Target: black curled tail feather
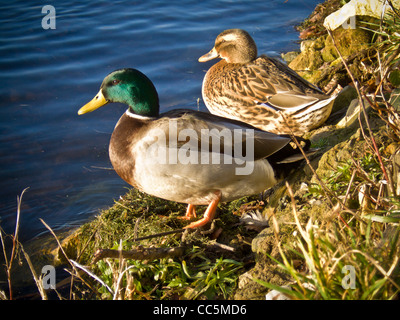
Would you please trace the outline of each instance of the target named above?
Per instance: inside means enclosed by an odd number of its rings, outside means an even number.
[[[286,178],[289,175],[300,165],[305,158],[299,147],[297,146],[292,137],[292,141],[284,147],[272,155],[267,158],[267,159],[273,168],[275,173],[275,175],[278,180]],[[310,155],[315,153],[315,150],[310,150],[311,142],[307,139],[302,138],[298,137],[295,137],[298,143],[301,147],[306,156]]]

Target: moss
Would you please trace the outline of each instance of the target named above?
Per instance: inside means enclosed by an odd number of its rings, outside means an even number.
[[[304,77],[305,79],[314,84],[316,84],[318,83],[321,76],[322,72],[321,70],[315,70],[315,71],[307,73]]]
[[[309,50],[299,54],[289,65],[290,68],[297,71],[311,70],[315,70],[319,68],[323,63],[324,62],[322,58],[321,54],[319,51]]]
[[[351,28],[347,29],[339,28],[333,31],[333,36],[338,49],[343,56],[347,57],[354,53],[362,50],[368,48],[371,41],[371,33],[367,31],[360,28],[352,29]],[[332,38],[328,36],[325,41],[324,49],[322,51],[322,55],[325,61],[329,62],[339,58],[336,48],[334,46]]]
[[[293,51],[285,53],[283,53],[281,55],[282,59],[288,64],[290,64],[299,54],[299,52]]]
[[[338,60],[338,54],[336,48],[332,45],[333,46],[328,46],[324,47],[321,51],[321,54],[323,61],[328,62],[332,62],[336,60],[338,61],[342,61],[340,60]],[[331,64],[331,66],[335,65],[336,64]]]
[[[391,71],[389,75],[389,80],[391,84],[395,87],[400,87],[400,70],[396,69],[392,71]]]

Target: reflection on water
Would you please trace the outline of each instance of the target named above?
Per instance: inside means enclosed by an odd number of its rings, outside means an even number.
[[[122,67],[135,67],[150,77],[159,92],[162,112],[177,107],[197,108],[197,99],[201,97],[201,83],[205,71],[214,62],[203,64],[197,62],[198,57],[210,50],[216,37],[225,28],[243,28],[250,32],[258,44],[259,52],[274,55],[297,48],[296,42],[298,35],[292,27],[309,15],[319,0],[235,1],[165,1],[138,1],[134,3],[122,1],[98,1],[94,6],[91,2],[73,1],[53,4],[56,10],[56,30],[42,30],[42,6],[33,1],[17,1],[1,4],[0,73],[1,82],[0,93],[0,188],[1,192],[0,211],[1,226],[9,233],[13,231],[16,209],[16,198],[24,188],[30,187],[23,199],[21,222],[21,241],[31,239],[45,230],[38,219],[42,218],[55,230],[79,225],[97,213],[99,208],[113,204],[113,199],[126,192],[127,186],[110,168],[108,157],[108,141],[115,124],[126,107],[119,105],[112,105],[85,116],[77,117],[77,110],[94,96],[102,80],[109,72]],[[206,110],[201,100],[199,109]]]

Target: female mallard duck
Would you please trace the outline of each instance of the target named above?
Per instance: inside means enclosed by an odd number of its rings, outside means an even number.
[[[134,69],[120,69],[111,73],[104,79],[97,95],[78,111],[79,115],[92,111],[110,102],[120,102],[130,106],[117,123],[110,140],[109,151],[111,163],[119,176],[137,189],[154,196],[165,199],[189,204],[185,218],[195,217],[195,205],[209,205],[203,218],[190,224],[185,228],[194,228],[202,226],[212,220],[219,201],[229,201],[245,196],[259,193],[275,185],[281,164],[301,160],[303,156],[289,144],[290,138],[262,131],[244,123],[202,112],[182,109],[159,114],[159,101],[157,92],[152,82],[142,73]]]
[[[239,29],[228,29],[217,36],[213,50],[199,58],[200,63],[219,57],[223,59],[208,70],[203,81],[202,94],[205,104],[211,113],[245,122],[263,130],[280,134],[290,134],[292,129],[293,134],[300,135],[323,124],[330,115],[334,98],[325,94],[316,87],[305,80],[284,64],[275,59],[270,58],[264,55],[257,57],[257,48],[253,39],[246,31]]]

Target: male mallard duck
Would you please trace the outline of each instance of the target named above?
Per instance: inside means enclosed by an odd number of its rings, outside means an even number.
[[[300,135],[323,124],[330,115],[334,98],[325,94],[319,89],[305,80],[287,66],[277,60],[263,55],[257,58],[257,48],[253,39],[246,31],[239,29],[230,29],[224,31],[216,37],[214,48],[208,53],[199,58],[200,63],[219,57],[223,59],[208,70],[203,81],[202,94],[205,104],[211,113],[245,122],[263,130],[280,134],[290,134],[289,125],[295,135]]]
[[[98,94],[78,111],[79,115],[92,111],[110,102],[126,103],[129,107],[119,120],[112,134],[109,147],[110,160],[115,170],[120,177],[139,190],[160,198],[189,204],[185,218],[195,217],[195,205],[209,205],[203,218],[190,224],[185,228],[195,228],[203,225],[212,220],[218,203],[232,200],[248,195],[260,193],[276,184],[281,163],[294,162],[303,158],[290,144],[290,138],[263,131],[241,122],[197,111],[181,109],[159,114],[159,101],[157,92],[152,82],[140,71],[133,69],[120,69],[109,74],[103,81]]]

